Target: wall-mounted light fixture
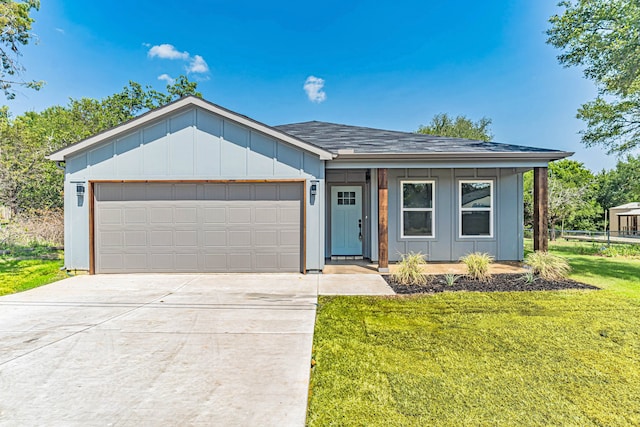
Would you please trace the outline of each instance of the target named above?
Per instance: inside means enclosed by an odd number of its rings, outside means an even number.
[[[76,194],[79,196],[84,196],[85,192],[85,187],[84,183],[76,183]]]
[[[316,196],[317,192],[318,180],[311,180],[310,193],[311,196]]]

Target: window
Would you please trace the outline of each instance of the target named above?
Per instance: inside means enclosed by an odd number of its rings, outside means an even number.
[[[337,204],[340,205],[355,205],[356,203],[356,199],[355,192],[343,192],[339,191],[337,195]]]
[[[460,206],[460,237],[493,237],[493,181],[481,180],[467,180],[465,181],[460,181],[460,190],[459,194]]]
[[[434,237],[434,193],[435,181],[401,181],[401,237],[406,238]]]

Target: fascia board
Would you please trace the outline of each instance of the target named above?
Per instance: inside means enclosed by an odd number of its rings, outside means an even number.
[[[547,152],[454,152],[426,153],[422,152],[414,153],[359,153],[339,154],[334,160],[336,161],[343,160],[347,161],[352,160],[375,160],[382,161],[387,160],[391,161],[404,160],[431,160],[444,161],[477,160],[537,160],[550,161],[562,159],[573,155],[573,152],[553,151]]]

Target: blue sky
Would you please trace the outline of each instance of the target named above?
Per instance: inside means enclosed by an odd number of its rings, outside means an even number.
[[[461,114],[475,120],[485,116],[493,120],[494,141],[575,151],[575,158],[594,171],[615,167],[616,158],[597,148],[585,148],[578,140],[583,123],[574,117],[578,107],[597,94],[592,83],[582,78],[581,70],[562,68],[556,61],[557,50],[545,44],[548,17],[559,11],[555,1],[507,0],[482,2],[468,0],[448,1],[374,1],[328,0],[323,2],[220,0],[179,2],[167,1],[92,2],[67,0],[43,0],[33,29],[40,41],[23,49],[24,79],[46,80],[47,84],[39,93],[22,89],[15,100],[6,102],[14,116],[28,110],[37,111],[81,97],[101,98],[120,91],[130,80],[162,90],[168,79],[186,73],[197,82],[205,99],[270,125],[317,120],[413,132],[437,113]]]

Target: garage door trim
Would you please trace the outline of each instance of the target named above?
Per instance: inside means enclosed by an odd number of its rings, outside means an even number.
[[[302,235],[301,248],[301,272],[306,275],[306,207],[307,191],[305,183],[306,179],[302,178],[300,179],[230,179],[224,180],[220,179],[216,180],[89,180],[88,185],[89,217],[89,274],[95,274],[95,258],[96,254],[95,225],[95,204],[94,187],[96,184],[109,183],[119,183],[126,184],[130,183],[169,184],[222,184],[245,183],[300,183],[302,186],[302,206],[301,231]]]

